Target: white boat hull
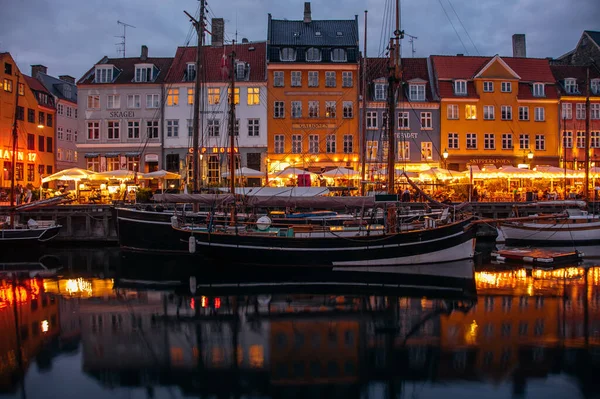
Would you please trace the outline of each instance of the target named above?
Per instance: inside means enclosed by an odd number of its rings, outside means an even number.
[[[508,245],[517,244],[554,246],[561,245],[591,245],[600,243],[600,221],[597,219],[588,222],[580,220],[574,220],[567,219],[563,220],[558,220],[554,223],[504,223],[498,226]]]

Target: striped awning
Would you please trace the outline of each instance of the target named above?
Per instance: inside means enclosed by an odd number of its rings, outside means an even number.
[[[95,158],[99,156],[101,154],[99,153],[86,153],[84,157],[87,158]]]
[[[103,155],[107,158],[112,158],[119,157],[120,155],[120,153],[118,152],[108,152]]]

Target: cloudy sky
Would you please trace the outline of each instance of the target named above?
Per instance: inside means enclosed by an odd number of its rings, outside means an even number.
[[[70,74],[78,79],[103,56],[118,57],[117,46],[122,30],[116,20],[123,21],[136,27],[127,29],[127,56],[139,55],[141,44],[147,44],[151,56],[173,56],[177,46],[185,45],[189,39],[190,25],[183,9],[195,15],[199,2],[194,0],[0,0],[0,52],[10,51],[23,72],[29,74],[31,64],[42,64],[48,66],[50,75]],[[583,30],[600,30],[600,6],[598,0],[402,0],[402,28],[408,34],[418,37],[414,42],[417,58],[433,54],[512,55],[511,37],[513,33],[526,33],[527,55],[531,57],[555,57],[573,49]],[[274,19],[303,19],[303,0],[208,0],[208,18],[221,17],[225,19],[227,37],[234,40],[237,29],[239,39],[245,37],[252,41],[266,40],[267,14],[271,13]],[[389,33],[382,34],[382,25],[389,19],[385,10],[394,0],[312,0],[312,19],[353,19],[355,14],[359,15],[361,50],[363,37],[364,11],[368,9],[368,56],[376,56],[383,52],[382,37],[389,37]],[[411,57],[410,44],[406,39],[403,45],[403,57]]]

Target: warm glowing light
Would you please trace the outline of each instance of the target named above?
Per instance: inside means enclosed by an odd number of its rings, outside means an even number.
[[[358,157],[354,157],[353,160],[353,162],[357,162],[358,161]]]
[[[100,188],[101,190],[105,190],[107,189],[107,185],[105,183],[101,183],[103,184],[100,184]]]
[[[476,344],[477,333],[478,325],[475,320],[473,320],[465,334],[465,340],[467,344]]]
[[[214,301],[214,305],[215,309],[219,309],[221,306],[221,299],[219,298],[215,298]]]
[[[68,279],[65,285],[65,289],[71,296],[78,293],[82,293],[91,296],[92,294],[92,284],[88,281],[81,278],[76,279]]]
[[[347,156],[346,158],[345,156],[343,160],[345,161],[343,162],[345,162],[349,161],[348,160]]]
[[[338,162],[339,160],[339,158],[338,157],[334,157],[334,162]]]
[[[40,124],[37,126],[37,127],[41,129],[44,128],[44,125]]]
[[[41,331],[45,333],[48,332],[49,328],[49,325],[48,320],[45,320],[41,322]]]
[[[201,307],[203,308],[207,307],[208,303],[208,298],[206,296],[202,296],[201,299]]]

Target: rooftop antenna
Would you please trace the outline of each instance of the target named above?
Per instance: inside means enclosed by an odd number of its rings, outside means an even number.
[[[115,44],[120,47],[116,49],[118,53],[122,53],[124,59],[126,56],[126,27],[137,28],[134,26],[118,20],[116,24],[124,26],[123,27],[123,35],[114,36],[122,39],[122,41],[118,43]]]
[[[414,44],[414,40],[418,39],[418,37],[410,35],[411,34],[404,34],[410,38],[409,41],[409,42],[411,45],[411,56],[413,59],[416,52],[416,50]]]

